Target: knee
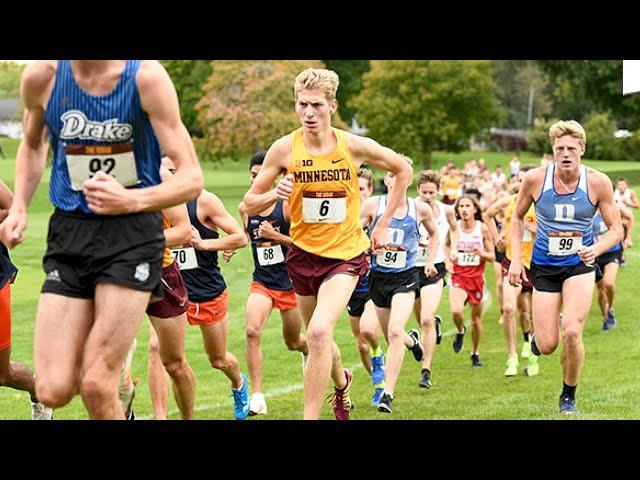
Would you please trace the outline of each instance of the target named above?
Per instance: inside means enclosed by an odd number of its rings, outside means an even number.
[[[186,372],[186,368],[188,365],[184,357],[177,360],[168,361],[163,363],[165,369],[169,375],[169,376],[173,378],[185,376]]]
[[[404,330],[402,328],[395,326],[391,326],[391,324],[388,328],[388,342],[391,343],[395,341],[397,341],[402,340],[405,334]]]
[[[310,328],[307,332],[307,343],[310,348],[316,349],[320,349],[329,348],[331,341],[331,335],[329,331],[323,329],[315,328]]]
[[[209,356],[209,360],[211,365],[214,369],[223,370],[226,368],[227,364],[225,356]]]
[[[357,340],[357,346],[358,350],[361,355],[370,353],[370,347],[366,340],[360,336]]]
[[[558,341],[557,340],[543,338],[536,335],[535,339],[536,345],[541,353],[545,355],[549,355],[553,353],[556,349],[558,345]]]
[[[105,382],[100,376],[93,374],[85,374],[80,384],[80,394],[86,403],[101,403],[110,396],[114,395],[115,391],[113,392],[108,389],[108,382]]]
[[[148,347],[148,351],[150,355],[159,355],[159,342],[157,336],[153,336],[149,338]]]
[[[285,339],[285,344],[288,350],[293,351],[295,351],[299,349],[300,348],[300,344],[299,341],[295,341],[290,339]]]
[[[603,279],[601,283],[602,283],[602,286],[605,291],[611,291],[615,289],[615,282],[609,279]]]
[[[471,321],[474,328],[481,328],[482,326],[482,322],[481,317],[472,317]]]
[[[261,330],[255,327],[251,326],[247,326],[246,333],[246,337],[248,342],[255,343],[259,343],[261,338]]]
[[[563,333],[563,339],[565,344],[570,347],[574,347],[580,342],[581,338],[581,333],[580,329],[574,326],[570,326],[565,329]]]
[[[451,306],[451,314],[454,316],[459,317],[463,316],[463,306],[462,306],[454,305],[456,306]]]
[[[74,394],[75,386],[67,384],[63,382],[36,380],[35,386],[36,396],[38,401],[51,408],[58,408],[62,407],[70,402]]]
[[[421,326],[427,329],[431,329],[435,324],[435,317],[433,316],[423,316],[420,318],[420,322]]]

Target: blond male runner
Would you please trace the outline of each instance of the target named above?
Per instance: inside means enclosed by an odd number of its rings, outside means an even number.
[[[42,176],[46,160],[48,131],[53,154],[49,197],[56,208],[49,225],[48,246],[43,262],[46,275],[38,308],[34,345],[36,392],[39,400],[48,407],[61,408],[79,392],[91,419],[124,419],[118,396],[119,374],[150,298],[151,291],[159,291],[164,241],[160,209],[185,202],[198,195],[203,185],[202,173],[189,135],[180,118],[176,91],[164,68],[156,61],[105,60],[101,61],[38,61],[26,67],[21,80],[21,94],[24,105],[24,135],[16,159],[15,196],[8,218],[0,226],[0,240],[11,248],[22,242],[27,224],[26,210]],[[160,147],[176,161],[177,173],[169,182],[160,183]]]
[[[306,69],[297,76],[294,85],[296,111],[302,127],[279,139],[270,147],[260,173],[244,199],[248,215],[255,215],[280,199],[289,201],[291,212],[291,235],[293,243],[288,252],[286,262],[306,327],[309,354],[304,377],[304,419],[318,419],[322,406],[322,399],[330,375],[335,385],[332,401],[336,418],[348,420],[351,409],[349,394],[352,372],[342,369],[339,350],[333,341],[333,328],[340,314],[344,310],[360,276],[369,270],[364,253],[370,243],[363,231],[359,218],[360,208],[357,174],[358,168],[364,163],[392,172],[397,178],[397,188],[389,198],[389,207],[371,234],[374,251],[386,245],[391,215],[402,199],[411,180],[412,168],[395,153],[369,138],[356,136],[331,127],[331,118],[338,106],[335,97],[339,81],[336,72],[322,69]],[[289,172],[274,190],[273,184],[283,170]]]
[[[514,287],[521,284],[524,272],[522,262],[523,220],[531,204],[535,202],[535,211],[538,224],[531,265],[533,285],[532,312],[535,333],[532,340],[532,352],[537,355],[554,353],[561,333],[564,346],[561,358],[563,373],[563,388],[559,401],[560,414],[576,414],[575,393],[584,362],[584,351],[582,333],[590,308],[593,291],[596,258],[622,240],[622,227],[615,207],[611,182],[606,175],[580,164],[586,148],[586,134],[580,123],[573,121],[558,121],[550,127],[549,134],[555,161],[546,167],[539,167],[527,173],[520,188],[511,227],[511,249],[513,257],[509,271],[509,281]],[[598,207],[608,230],[598,241],[593,241],[592,220]],[[563,319],[559,326],[560,307],[563,307]]]

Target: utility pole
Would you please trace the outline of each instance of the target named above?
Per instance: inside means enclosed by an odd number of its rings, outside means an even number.
[[[532,113],[533,107],[534,89],[533,85],[530,85],[529,90],[528,112],[527,119],[527,124],[530,125],[532,124]]]

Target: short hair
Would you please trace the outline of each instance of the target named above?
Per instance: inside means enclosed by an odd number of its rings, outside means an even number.
[[[367,180],[368,184],[369,187],[373,187],[374,183],[373,173],[371,170],[364,167],[362,167],[358,170],[357,174],[358,178],[364,178]]]
[[[550,126],[549,133],[549,137],[552,146],[554,141],[562,136],[569,135],[577,139],[584,148],[586,145],[586,133],[583,127],[575,120],[568,121],[559,121]]]
[[[336,72],[326,69],[309,68],[304,70],[296,76],[294,83],[294,94],[296,99],[299,92],[306,89],[321,89],[325,95],[326,99],[330,101],[335,100],[337,91],[339,84],[339,78]]]
[[[250,160],[249,169],[253,168],[256,165],[262,165],[264,161],[266,155],[266,151],[259,151],[255,153],[254,153],[251,158]]]
[[[619,177],[616,181],[617,182],[623,181],[627,183],[628,183],[628,182],[627,178],[623,177]]]
[[[417,183],[418,187],[425,183],[433,183],[437,186],[441,185],[440,184],[440,177],[438,173],[433,170],[423,170],[418,173],[418,178]]]
[[[474,195],[469,195],[465,193],[465,194],[458,198],[454,205],[454,210],[456,218],[460,221],[461,217],[458,210],[459,204],[463,199],[467,199],[471,201],[474,205],[476,209],[476,214],[475,212],[474,218],[479,221],[482,221],[482,209],[480,205],[479,201]]]

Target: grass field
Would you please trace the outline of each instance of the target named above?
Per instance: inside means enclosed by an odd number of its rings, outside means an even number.
[[[345,313],[336,325],[335,338],[342,351],[343,363],[355,370],[351,396],[356,405],[352,419],[558,419],[557,400],[561,387],[560,351],[540,359],[541,373],[536,377],[504,377],[506,350],[496,304],[493,268],[487,268],[487,279],[492,298],[484,317],[485,328],[480,347],[484,367],[472,370],[469,358],[470,336],[466,337],[463,352],[454,355],[451,347],[453,328],[445,290],[439,312],[444,319],[445,338],[437,348],[432,365],[433,389],[418,389],[420,367],[408,353],[396,390],[393,415],[378,413],[369,404],[372,391],[369,377],[361,366]],[[619,320],[619,326],[609,334],[600,333],[601,319],[595,300],[584,334],[586,358],[582,379],[576,392],[581,419],[640,419],[640,406],[635,400],[640,394],[637,368],[640,363],[640,320],[635,313],[635,277],[640,273],[639,256],[634,247],[628,253],[628,266],[620,271],[615,309]],[[32,345],[37,299],[44,276],[41,268],[48,218],[52,210],[48,200],[48,170],[29,209],[29,225],[24,243],[10,253],[20,272],[12,289],[13,327],[12,358],[32,366]],[[269,411],[268,415],[250,420],[277,419],[300,419],[302,415],[302,380],[300,355],[287,350],[282,340],[279,314],[275,312],[269,320],[262,341],[264,357],[264,383]],[[232,401],[228,379],[209,366],[198,329],[189,328],[186,345],[187,357],[196,375],[196,419],[233,419]],[[229,350],[238,357],[242,370],[246,373],[244,325],[244,310],[252,269],[250,250],[244,249],[235,256],[230,264],[222,264],[222,271],[229,287],[230,309]],[[247,163],[229,161],[217,169],[204,164],[207,188],[221,197],[229,210],[238,218],[236,207],[248,187]],[[137,335],[138,347],[133,364],[133,377],[139,379],[134,407],[138,418],[150,418],[152,414],[146,374],[148,322],[145,318]],[[0,387],[0,419],[29,419],[30,415],[28,394]],[[640,184],[640,164],[627,162],[587,162],[590,166],[607,171],[614,177],[623,172],[637,188]],[[2,139],[9,159],[0,161],[0,177],[12,187],[13,181],[15,145]],[[80,398],[76,397],[69,405],[55,412],[55,419],[85,419],[87,415]],[[486,153],[489,165],[507,165],[511,158],[510,154]],[[478,153],[464,153],[450,156],[459,164]],[[450,155],[438,153],[434,157],[434,164],[441,165]],[[170,418],[178,418],[175,402],[170,398]],[[320,418],[333,419],[331,408],[327,404]],[[522,155],[522,163],[539,161],[536,155]],[[407,329],[417,325],[412,317]]]

